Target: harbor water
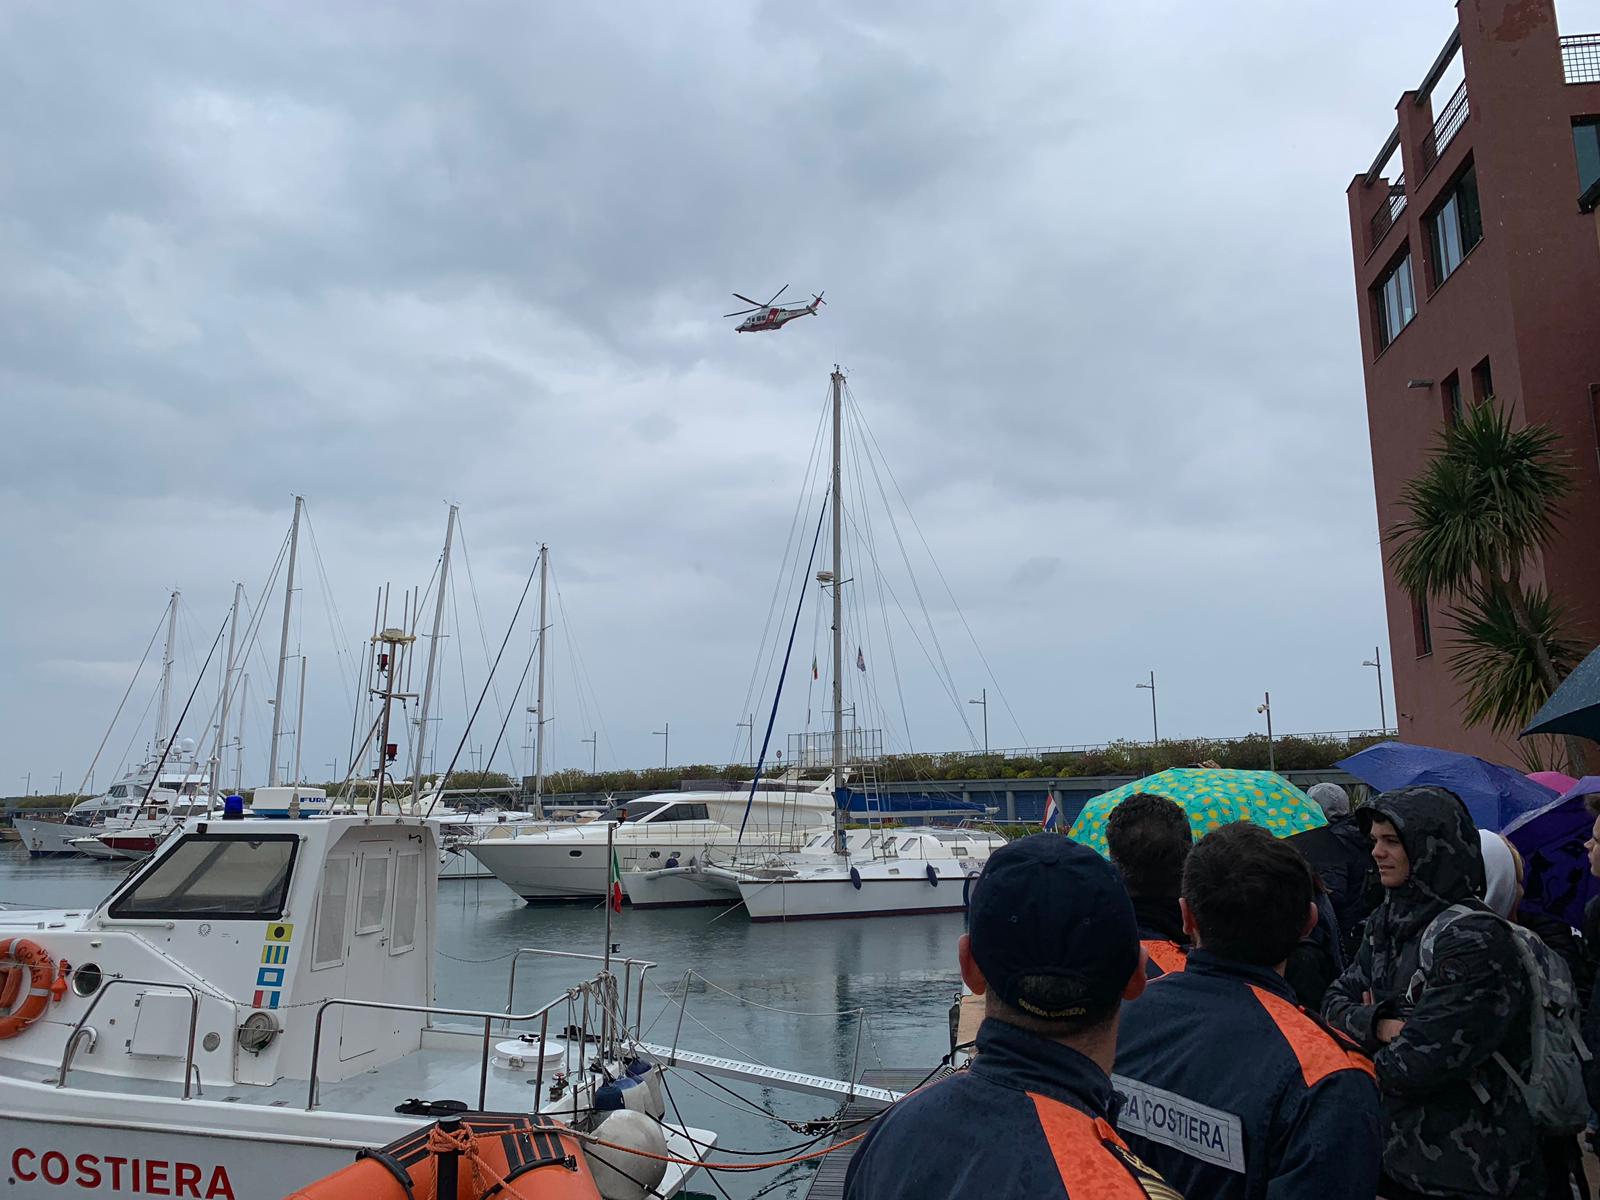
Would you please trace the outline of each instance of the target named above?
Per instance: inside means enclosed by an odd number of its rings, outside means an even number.
[[[963,926],[958,913],[859,920],[751,924],[741,909],[689,908],[633,912],[630,908],[613,917],[612,941],[619,955],[658,963],[646,978],[643,1025],[649,1041],[715,1055],[835,1078],[882,1066],[932,1068],[948,1050],[948,1008],[959,986],[954,946]],[[442,881],[439,887],[437,999],[443,1005],[505,1011],[512,953],[523,946],[600,954],[605,939],[605,911],[589,906],[530,907],[496,880]],[[718,1131],[717,1161],[768,1161],[813,1140],[764,1114],[799,1122],[831,1117],[838,1105],[828,1099],[723,1079],[715,1082],[679,1069],[668,1076],[672,1096],[687,1123]],[[95,903],[124,875],[130,864],[74,859],[30,861],[17,843],[0,843],[0,905],[67,907]],[[694,1197],[804,1197],[815,1162],[754,1172],[697,1174],[691,1184]],[[581,964],[524,957],[517,971],[516,1010],[532,1010],[580,979]],[[679,1006],[685,972],[692,969],[685,1006]],[[857,1054],[857,1010],[865,1010]]]

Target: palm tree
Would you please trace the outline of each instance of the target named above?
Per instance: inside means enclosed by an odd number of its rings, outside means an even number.
[[[1440,596],[1456,602],[1451,611],[1458,647],[1448,663],[1467,700],[1466,720],[1505,732],[1522,726],[1581,658],[1581,648],[1563,633],[1564,609],[1541,587],[1524,585],[1523,572],[1535,553],[1554,538],[1560,503],[1573,488],[1558,434],[1546,424],[1515,426],[1510,411],[1490,399],[1472,407],[1456,424],[1448,427],[1423,470],[1403,487],[1402,503],[1408,515],[1388,531],[1391,564],[1400,583],[1422,601]],[[1584,764],[1582,747],[1569,738],[1568,751],[1580,772]]]

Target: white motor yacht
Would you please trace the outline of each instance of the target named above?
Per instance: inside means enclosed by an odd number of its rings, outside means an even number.
[[[121,830],[151,821],[166,822],[206,811],[211,802],[210,777],[204,766],[193,760],[194,742],[186,738],[179,741],[174,756],[158,755],[139,765],[111,785],[103,795],[84,799],[59,818],[17,818],[14,823],[21,841],[31,857],[80,854],[85,849],[79,843],[109,830]]]
[[[799,853],[773,856],[769,861],[736,869],[738,892],[752,921],[878,916],[962,911],[967,878],[980,872],[991,853],[1007,841],[1002,835],[962,828],[915,827],[847,830],[845,856],[835,853],[832,831],[815,835]]]
[[[715,852],[731,855],[738,846],[775,851],[800,845],[814,832],[833,821],[832,779],[809,785],[791,774],[780,780],[764,780],[753,790],[663,792],[618,804],[595,819],[584,823],[498,826],[466,848],[487,869],[528,902],[596,900],[606,894],[610,878],[607,844],[610,830],[620,871],[647,870]]]
[[[435,843],[432,826],[413,816],[335,815],[301,822],[255,818],[191,820],[97,905],[87,910],[0,912],[0,964],[26,976],[21,1002],[0,1023],[0,1097],[10,1197],[59,1197],[65,1190],[274,1200],[350,1163],[357,1153],[391,1144],[458,1102],[475,1111],[550,1115],[603,1137],[612,1113],[596,1111],[601,1085],[660,1070],[634,1049],[646,962],[595,957],[524,949],[586,962],[573,986],[530,1012],[511,994],[504,1012],[442,1008],[435,1003]],[[668,1126],[655,1112],[662,1156],[698,1163],[716,1142],[712,1132]],[[653,1190],[664,1197],[681,1190],[687,1169],[675,1162]]]

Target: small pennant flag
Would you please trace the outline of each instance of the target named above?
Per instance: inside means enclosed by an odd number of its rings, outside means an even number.
[[[1047,795],[1042,825],[1042,829],[1046,831],[1053,831],[1060,828],[1060,811],[1052,789]]]
[[[612,911],[618,913],[622,912],[624,893],[621,877],[620,864],[614,849],[611,856],[609,895],[608,900]]]
[[[814,682],[819,678],[818,665],[816,657],[814,656],[812,664],[812,676]]]
[[[865,672],[866,666],[863,653],[859,645],[858,644],[857,666],[859,671]]]

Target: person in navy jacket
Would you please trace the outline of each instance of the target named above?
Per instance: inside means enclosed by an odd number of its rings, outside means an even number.
[[[1113,1094],[1109,1077],[1122,1001],[1138,995],[1147,985],[1133,908],[1114,868],[1093,851],[1058,834],[1040,833],[1006,845],[992,855],[972,891],[968,933],[957,943],[961,976],[974,993],[985,996],[985,1018],[978,1032],[976,1057],[969,1068],[911,1094],[878,1117],[849,1165],[845,1186],[846,1200],[938,1200],[967,1196],[993,1200],[1182,1200],[1130,1152],[1111,1125]]]
[[[1289,954],[1316,922],[1313,877],[1301,854],[1260,827],[1239,822],[1213,831],[1192,850],[1185,868],[1180,908],[1193,944],[1185,971],[1153,980],[1143,996],[1125,1008],[1118,1040],[1114,1086],[1122,1102],[1117,1125],[1132,1149],[1186,1195],[1226,1200],[1372,1200],[1377,1191],[1383,1148],[1379,1096],[1371,1063],[1346,1041],[1300,1007],[1282,972]]]

